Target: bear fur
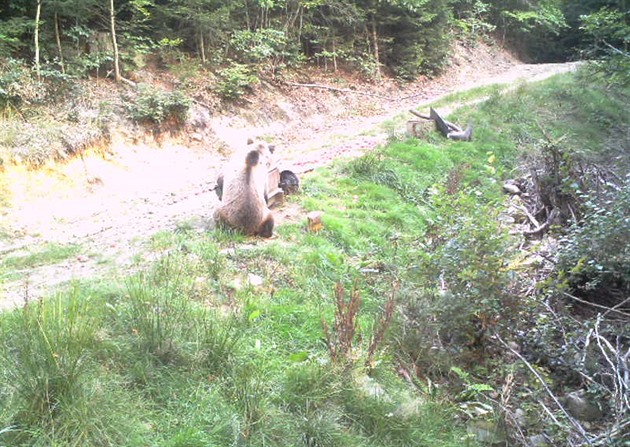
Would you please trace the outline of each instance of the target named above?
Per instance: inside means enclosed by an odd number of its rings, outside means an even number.
[[[267,181],[271,155],[274,147],[263,142],[255,142],[250,140],[246,150],[237,152],[232,158],[222,176],[222,200],[215,212],[214,217],[217,224],[232,228],[251,236],[271,237],[273,234],[274,218],[266,203]]]

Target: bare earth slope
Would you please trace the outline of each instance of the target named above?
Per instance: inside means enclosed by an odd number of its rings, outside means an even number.
[[[88,151],[80,158],[33,173],[14,169],[7,171],[5,180],[11,190],[10,207],[0,210],[0,229],[11,237],[0,241],[0,256],[25,254],[28,247],[50,243],[81,245],[80,254],[57,264],[30,269],[27,280],[9,281],[0,286],[0,309],[18,305],[26,296],[34,298],[50,293],[54,287],[72,280],[126,271],[143,256],[143,244],[156,232],[175,229],[180,225],[192,225],[202,231],[211,226],[211,215],[218,201],[213,191],[216,175],[230,148],[240,145],[249,137],[263,137],[277,144],[282,164],[300,175],[340,156],[356,156],[385,142],[388,135],[377,125],[388,119],[453,92],[483,85],[537,80],[575,68],[573,64],[528,65],[520,63],[505,53],[485,47],[472,50],[457,49],[451,67],[440,78],[420,80],[402,87],[392,82],[361,84],[337,75],[305,77],[295,83],[324,85],[345,91],[289,85],[280,88],[261,85],[248,104],[231,115],[211,116],[201,108],[192,112],[204,123],[176,138],[133,143],[121,133],[114,136],[111,147],[103,151]],[[281,209],[276,213],[280,223],[288,214]]]

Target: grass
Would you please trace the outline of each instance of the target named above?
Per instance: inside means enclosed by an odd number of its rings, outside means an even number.
[[[58,263],[75,256],[81,252],[82,246],[75,244],[64,244],[49,243],[39,246],[29,247],[19,252],[13,252],[6,255],[0,260],[0,279],[5,281],[18,279],[24,276],[29,270],[40,266]]]
[[[570,78],[560,77],[539,85],[491,97],[489,101],[457,111],[456,119],[478,123],[475,141],[466,143],[438,139],[398,141],[356,160],[341,162],[303,178],[302,194],[290,197],[307,211],[322,210],[324,229],[316,234],[307,232],[305,222],[288,223],[278,228],[276,240],[252,240],[224,231],[202,234],[184,226],[173,232],[156,233],[148,245],[158,259],[154,265],[121,282],[103,281],[78,285],[68,292],[0,315],[0,445],[204,447],[208,446],[474,446],[478,443],[467,433],[458,402],[462,392],[449,393],[450,367],[474,354],[465,348],[475,334],[471,319],[503,311],[505,283],[513,278],[507,269],[512,240],[494,219],[502,203],[501,181],[513,173],[524,146],[548,135],[563,136],[581,147],[596,147],[612,118],[614,97],[590,111],[602,110],[601,127],[585,131],[580,124],[591,101],[605,101],[600,94],[575,91],[582,87]],[[323,320],[332,328],[335,310],[335,288],[338,283],[348,292],[355,284],[362,303],[357,311],[356,334],[344,359],[333,359],[324,341]],[[37,253],[2,259],[3,275],[74,255],[79,247],[50,246]],[[370,339],[376,332],[386,301],[396,289],[397,311],[393,326],[378,346],[372,367],[365,367]],[[474,377],[494,377],[477,357]],[[438,350],[434,330],[453,341]],[[400,369],[416,370],[410,383],[399,376]],[[448,281],[451,295],[439,294],[440,281]],[[248,283],[248,275],[256,275],[263,284]]]

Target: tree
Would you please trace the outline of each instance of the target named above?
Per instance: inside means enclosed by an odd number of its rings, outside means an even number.
[[[122,78],[121,78],[119,62],[119,56],[118,45],[116,35],[116,14],[114,6],[114,0],[110,0],[110,9],[109,7],[110,15],[110,29],[113,48],[114,75],[116,82],[120,82]]]
[[[35,20],[34,33],[34,37],[35,55],[34,60],[37,78],[39,81],[41,78],[40,59],[39,34],[40,24],[41,8],[42,0],[37,0],[36,15]]]

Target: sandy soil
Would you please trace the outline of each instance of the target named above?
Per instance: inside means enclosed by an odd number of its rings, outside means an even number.
[[[574,69],[574,64],[529,65],[520,63],[506,53],[484,47],[473,50],[457,49],[452,66],[438,79],[422,79],[402,87],[391,81],[368,84],[340,75],[303,74],[301,79],[279,86],[260,85],[247,106],[234,110],[232,114],[212,115],[200,105],[194,110],[187,131],[175,137],[164,137],[158,142],[148,136],[145,142],[132,141],[122,132],[114,136],[110,147],[87,151],[79,158],[34,172],[13,168],[3,174],[11,192],[8,207],[0,209],[1,229],[11,237],[0,240],[0,256],[26,254],[28,247],[51,243],[81,245],[81,254],[60,263],[31,269],[26,273],[28,280],[0,283],[0,309],[15,306],[26,297],[37,298],[72,280],[104,275],[124,274],[148,252],[143,248],[151,234],[185,225],[205,231],[212,226],[212,212],[218,201],[213,189],[217,172],[232,148],[242,145],[248,137],[262,137],[277,144],[282,167],[290,169],[304,178],[305,173],[340,156],[356,156],[385,142],[389,135],[378,125],[389,119],[450,93],[489,84],[539,80],[557,73]],[[295,211],[282,207],[275,212],[278,220],[294,218]],[[300,86],[296,83],[327,86],[337,90]]]

